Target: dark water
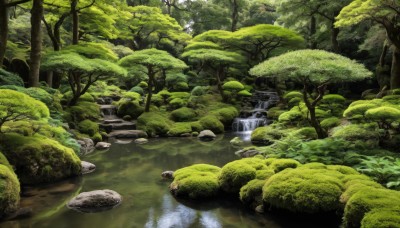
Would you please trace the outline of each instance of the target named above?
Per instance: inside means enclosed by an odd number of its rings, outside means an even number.
[[[171,196],[168,190],[169,181],[161,181],[160,173],[166,170],[173,170],[196,163],[206,163],[221,166],[237,158],[233,153],[239,149],[231,146],[229,142],[235,135],[226,134],[211,142],[201,142],[194,138],[184,138],[150,139],[149,143],[141,145],[133,144],[120,144],[114,143],[109,151],[96,151],[82,158],[97,165],[96,171],[79,178],[75,178],[51,185],[24,189],[24,196],[21,203],[22,207],[32,208],[33,214],[28,218],[0,223],[0,227],[41,227],[74,228],[85,227],[89,228],[112,227],[144,227],[149,228],[158,227],[162,228],[195,227],[229,227],[233,228],[252,227],[338,227],[337,219],[331,219],[320,222],[316,221],[318,217],[291,216],[274,214],[260,215],[242,207],[239,202],[232,199],[221,199],[205,202],[179,202]],[[67,201],[80,192],[97,190],[100,189],[112,189],[123,195],[123,203],[110,211],[89,214],[81,213],[67,209],[65,205]]]

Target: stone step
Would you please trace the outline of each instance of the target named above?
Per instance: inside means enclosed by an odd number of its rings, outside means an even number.
[[[107,123],[103,123],[99,124],[100,127],[104,129],[107,133],[110,133],[111,131],[122,130],[136,130],[136,124],[135,122],[121,121],[123,122]]]
[[[116,130],[118,131],[113,131],[108,134],[108,137],[111,138],[115,138],[119,139],[124,138],[146,138],[148,137],[147,133],[141,130]]]

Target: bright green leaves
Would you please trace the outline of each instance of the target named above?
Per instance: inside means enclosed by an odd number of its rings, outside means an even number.
[[[277,57],[272,58],[256,66],[250,70],[250,74],[255,76],[270,77],[276,77],[283,80],[293,79],[299,81],[309,81],[316,84],[327,82],[333,83],[336,82],[344,82],[361,80],[372,76],[372,73],[366,69],[363,65],[339,55],[320,50],[302,50],[298,51],[290,52]]]

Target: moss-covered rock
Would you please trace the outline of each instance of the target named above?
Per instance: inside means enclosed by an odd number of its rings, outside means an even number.
[[[187,102],[184,100],[180,98],[176,98],[172,99],[169,103],[169,109],[172,110],[177,109],[183,107],[187,105]]]
[[[141,106],[138,101],[126,101],[121,103],[120,103],[117,110],[117,115],[121,117],[128,115],[132,118],[136,119],[137,118],[144,112],[144,107]]]
[[[17,210],[19,205],[20,197],[20,185],[19,181],[17,177],[5,156],[0,152],[0,218],[1,218]]]
[[[143,88],[142,88],[138,86],[134,86],[136,87],[132,87],[129,91],[131,92],[135,92],[141,95],[144,95],[144,91]]]
[[[171,193],[178,197],[185,197],[193,199],[197,199],[210,198],[214,197],[218,195],[220,189],[217,178],[220,171],[220,167],[204,164],[197,164],[176,170],[174,173],[174,181],[171,183],[170,188]]]
[[[262,180],[258,179],[255,179],[250,181],[240,189],[240,200],[246,205],[254,207],[262,204],[262,189],[267,179]]]
[[[299,162],[293,159],[277,159],[273,161],[272,161],[269,166],[272,170],[276,173],[280,172],[288,168],[296,168],[301,165]]]
[[[244,88],[243,84],[237,81],[231,81],[224,83],[222,87],[223,87],[224,90],[239,91],[244,89]]]
[[[353,195],[351,196],[346,205],[344,212],[344,225],[351,227],[359,227],[364,217],[367,217],[365,223],[367,224],[372,223],[374,218],[368,217],[366,215],[371,212],[373,214],[373,211],[396,211],[400,210],[400,192],[391,190],[368,187],[369,188],[364,188],[358,191]],[[384,216],[384,212],[381,215],[373,215],[378,217]]]
[[[82,120],[78,125],[78,130],[82,133],[86,134],[90,136],[94,136],[95,134],[99,132],[99,125],[97,123],[90,120]]]
[[[284,112],[280,115],[279,116],[278,121],[284,123],[293,123],[293,122],[301,120],[303,115],[301,111],[294,109],[291,110],[286,112]]]
[[[256,128],[251,134],[251,142],[255,144],[266,145],[270,145],[274,143],[275,141],[280,139],[284,136],[283,132],[278,129],[273,128],[272,125],[268,125],[270,126],[260,127]]]
[[[173,123],[172,121],[167,118],[162,114],[158,112],[146,112],[139,116],[137,120],[137,128],[146,132],[149,136],[160,135],[166,135],[167,133],[170,129]]]
[[[399,228],[400,226],[400,207],[396,210],[384,209],[378,210],[374,210],[366,214],[361,222],[361,228],[388,228],[386,227],[395,228]]]
[[[177,123],[173,124],[169,131],[167,133],[168,136],[174,137],[181,136],[183,134],[187,133],[191,133],[192,131],[191,124],[189,123],[184,123],[180,122],[182,123]]]
[[[3,146],[4,154],[8,160],[15,168],[21,183],[26,184],[33,184],[56,181],[67,177],[80,175],[81,171],[81,165],[80,160],[73,150],[58,143],[57,141],[38,135],[27,137],[11,133],[13,134],[5,134],[1,135],[0,142]]]
[[[240,188],[245,185],[251,180],[256,179],[257,175],[257,170],[269,170],[265,163],[265,159],[255,158],[243,158],[245,159],[238,160],[228,163],[222,167],[221,172],[218,178],[221,188],[225,192],[232,194],[239,194]]]
[[[333,211],[341,209],[342,206],[339,200],[343,187],[343,182],[337,177],[341,175],[340,172],[323,169],[286,169],[268,179],[263,188],[263,202],[277,208],[281,208],[295,212],[306,213],[313,213]]]
[[[173,121],[182,122],[190,121],[194,119],[196,116],[196,114],[194,110],[190,108],[184,107],[177,109],[171,112],[170,117]]]
[[[199,122],[203,128],[204,129],[210,130],[217,134],[220,133],[224,132],[224,126],[223,124],[216,116],[212,115],[208,115],[203,117],[199,120]]]
[[[268,118],[273,120],[277,120],[282,113],[286,112],[287,111],[283,110],[279,107],[274,107],[270,108],[267,112],[267,116]]]
[[[340,125],[340,119],[336,117],[330,117],[325,119],[320,122],[321,127],[326,130],[333,128]]]
[[[69,123],[73,122],[78,123],[84,120],[88,119],[94,121],[98,120],[100,117],[100,107],[96,103],[88,102],[79,102],[74,106],[69,107],[65,110],[64,119]]]
[[[332,137],[336,138],[340,138],[349,141],[354,141],[352,142],[358,141],[364,143],[365,145],[369,145],[375,147],[378,145],[379,141],[379,133],[373,126],[369,126],[358,124],[349,124],[351,125],[340,126],[333,129],[332,133]]]
[[[298,138],[307,139],[317,139],[318,137],[317,133],[316,132],[315,128],[309,127],[306,127],[299,129],[293,132],[292,135]]]
[[[231,125],[235,117],[237,117],[239,114],[238,110],[234,107],[230,106],[232,107],[226,107],[215,110],[210,113],[214,115],[226,126]]]

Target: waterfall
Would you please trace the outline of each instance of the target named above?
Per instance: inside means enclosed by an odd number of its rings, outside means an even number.
[[[100,105],[101,112],[103,117],[106,119],[116,118],[116,113],[117,111],[116,106],[112,105]]]
[[[255,91],[251,99],[251,103],[253,104],[253,109],[249,110],[241,110],[239,117],[234,119],[232,126],[232,131],[237,132],[243,133],[252,131],[258,127],[266,125],[268,121],[267,118],[267,110],[274,105],[279,102],[279,97],[276,92],[262,91]]]

